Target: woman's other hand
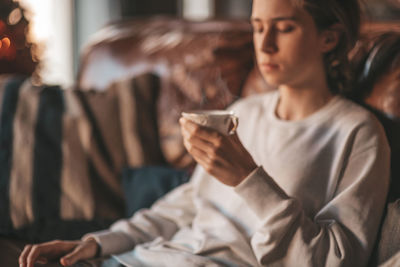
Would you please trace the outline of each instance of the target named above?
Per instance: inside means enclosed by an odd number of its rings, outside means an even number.
[[[60,263],[64,266],[68,266],[73,264],[80,260],[89,259],[95,257],[98,249],[98,245],[94,239],[89,239],[84,241],[59,241],[59,240],[33,245],[26,245],[23,250],[19,258],[20,267],[34,267],[35,263],[45,264],[51,260],[56,260],[54,259],[60,258]]]
[[[181,129],[185,146],[188,151],[199,164],[209,173],[215,177],[221,182],[229,186],[235,186],[241,183],[257,166],[252,157],[242,144],[236,133],[228,136],[223,135],[213,130],[196,124],[184,118],[180,118]]]

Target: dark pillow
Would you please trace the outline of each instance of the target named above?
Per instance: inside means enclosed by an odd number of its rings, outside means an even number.
[[[149,166],[151,167],[127,168],[123,171],[123,177],[122,181],[126,202],[126,217],[130,217],[133,213],[142,208],[148,208],[158,199],[173,189],[189,180],[189,174],[182,170],[177,170],[172,168],[160,166]]]

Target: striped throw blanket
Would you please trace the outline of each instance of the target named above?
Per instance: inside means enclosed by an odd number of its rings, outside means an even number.
[[[158,87],[156,78],[149,74],[132,80],[121,81],[102,92],[82,91],[75,89],[64,90],[57,86],[33,86],[28,78],[16,76],[0,76],[0,235],[15,236],[34,241],[40,241],[56,238],[79,238],[83,233],[103,228],[116,219],[123,216],[124,200],[120,177],[123,166],[163,165],[164,160],[159,147],[155,117],[155,104]]]

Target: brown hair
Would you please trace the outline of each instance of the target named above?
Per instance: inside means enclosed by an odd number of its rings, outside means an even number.
[[[361,20],[361,9],[358,0],[291,0],[294,5],[307,11],[313,18],[317,28],[320,31],[327,29],[334,25],[339,25],[342,31],[339,42],[336,48],[326,54],[324,59],[326,73],[328,84],[333,93],[347,94],[351,83],[351,68],[348,58],[348,54],[355,44],[359,36]]]

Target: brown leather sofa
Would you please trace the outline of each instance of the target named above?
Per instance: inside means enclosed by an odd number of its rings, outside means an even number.
[[[138,127],[138,135],[143,137],[140,142],[143,147],[154,147],[146,151],[147,157],[139,164],[166,164],[178,169],[192,169],[194,162],[184,149],[179,129],[178,120],[182,111],[192,109],[222,109],[241,97],[274,89],[267,85],[261,77],[254,63],[251,27],[247,21],[220,21],[192,22],[160,17],[154,18],[117,22],[106,27],[96,34],[83,52],[76,89],[85,92],[105,92],[111,87],[120,86],[153,90],[153,100],[137,109],[142,121],[154,120],[153,127]],[[379,46],[390,50],[392,54],[400,55],[400,27],[398,23],[390,24],[365,24],[363,31],[363,37],[351,55],[356,76],[352,98],[356,101],[372,109],[381,119],[386,129],[392,149],[392,183],[390,201],[392,205],[399,196],[399,173],[398,167],[400,147],[400,82],[399,65],[391,69],[393,58],[381,59],[375,48],[377,44],[384,43]],[[394,224],[386,219],[397,208],[391,208],[383,223],[382,232],[371,260],[371,266],[377,265],[388,259],[400,249],[398,241],[387,238],[394,235],[390,230]],[[16,256],[25,242],[14,242],[0,238],[1,258],[4,253]],[[126,143],[127,150],[135,151],[132,143]],[[393,31],[388,41],[381,36]],[[370,67],[375,62],[381,64],[376,67],[381,73]],[[9,260],[6,266],[18,266]],[[382,49],[381,54],[386,54],[388,50]],[[129,155],[130,151],[123,151]]]

